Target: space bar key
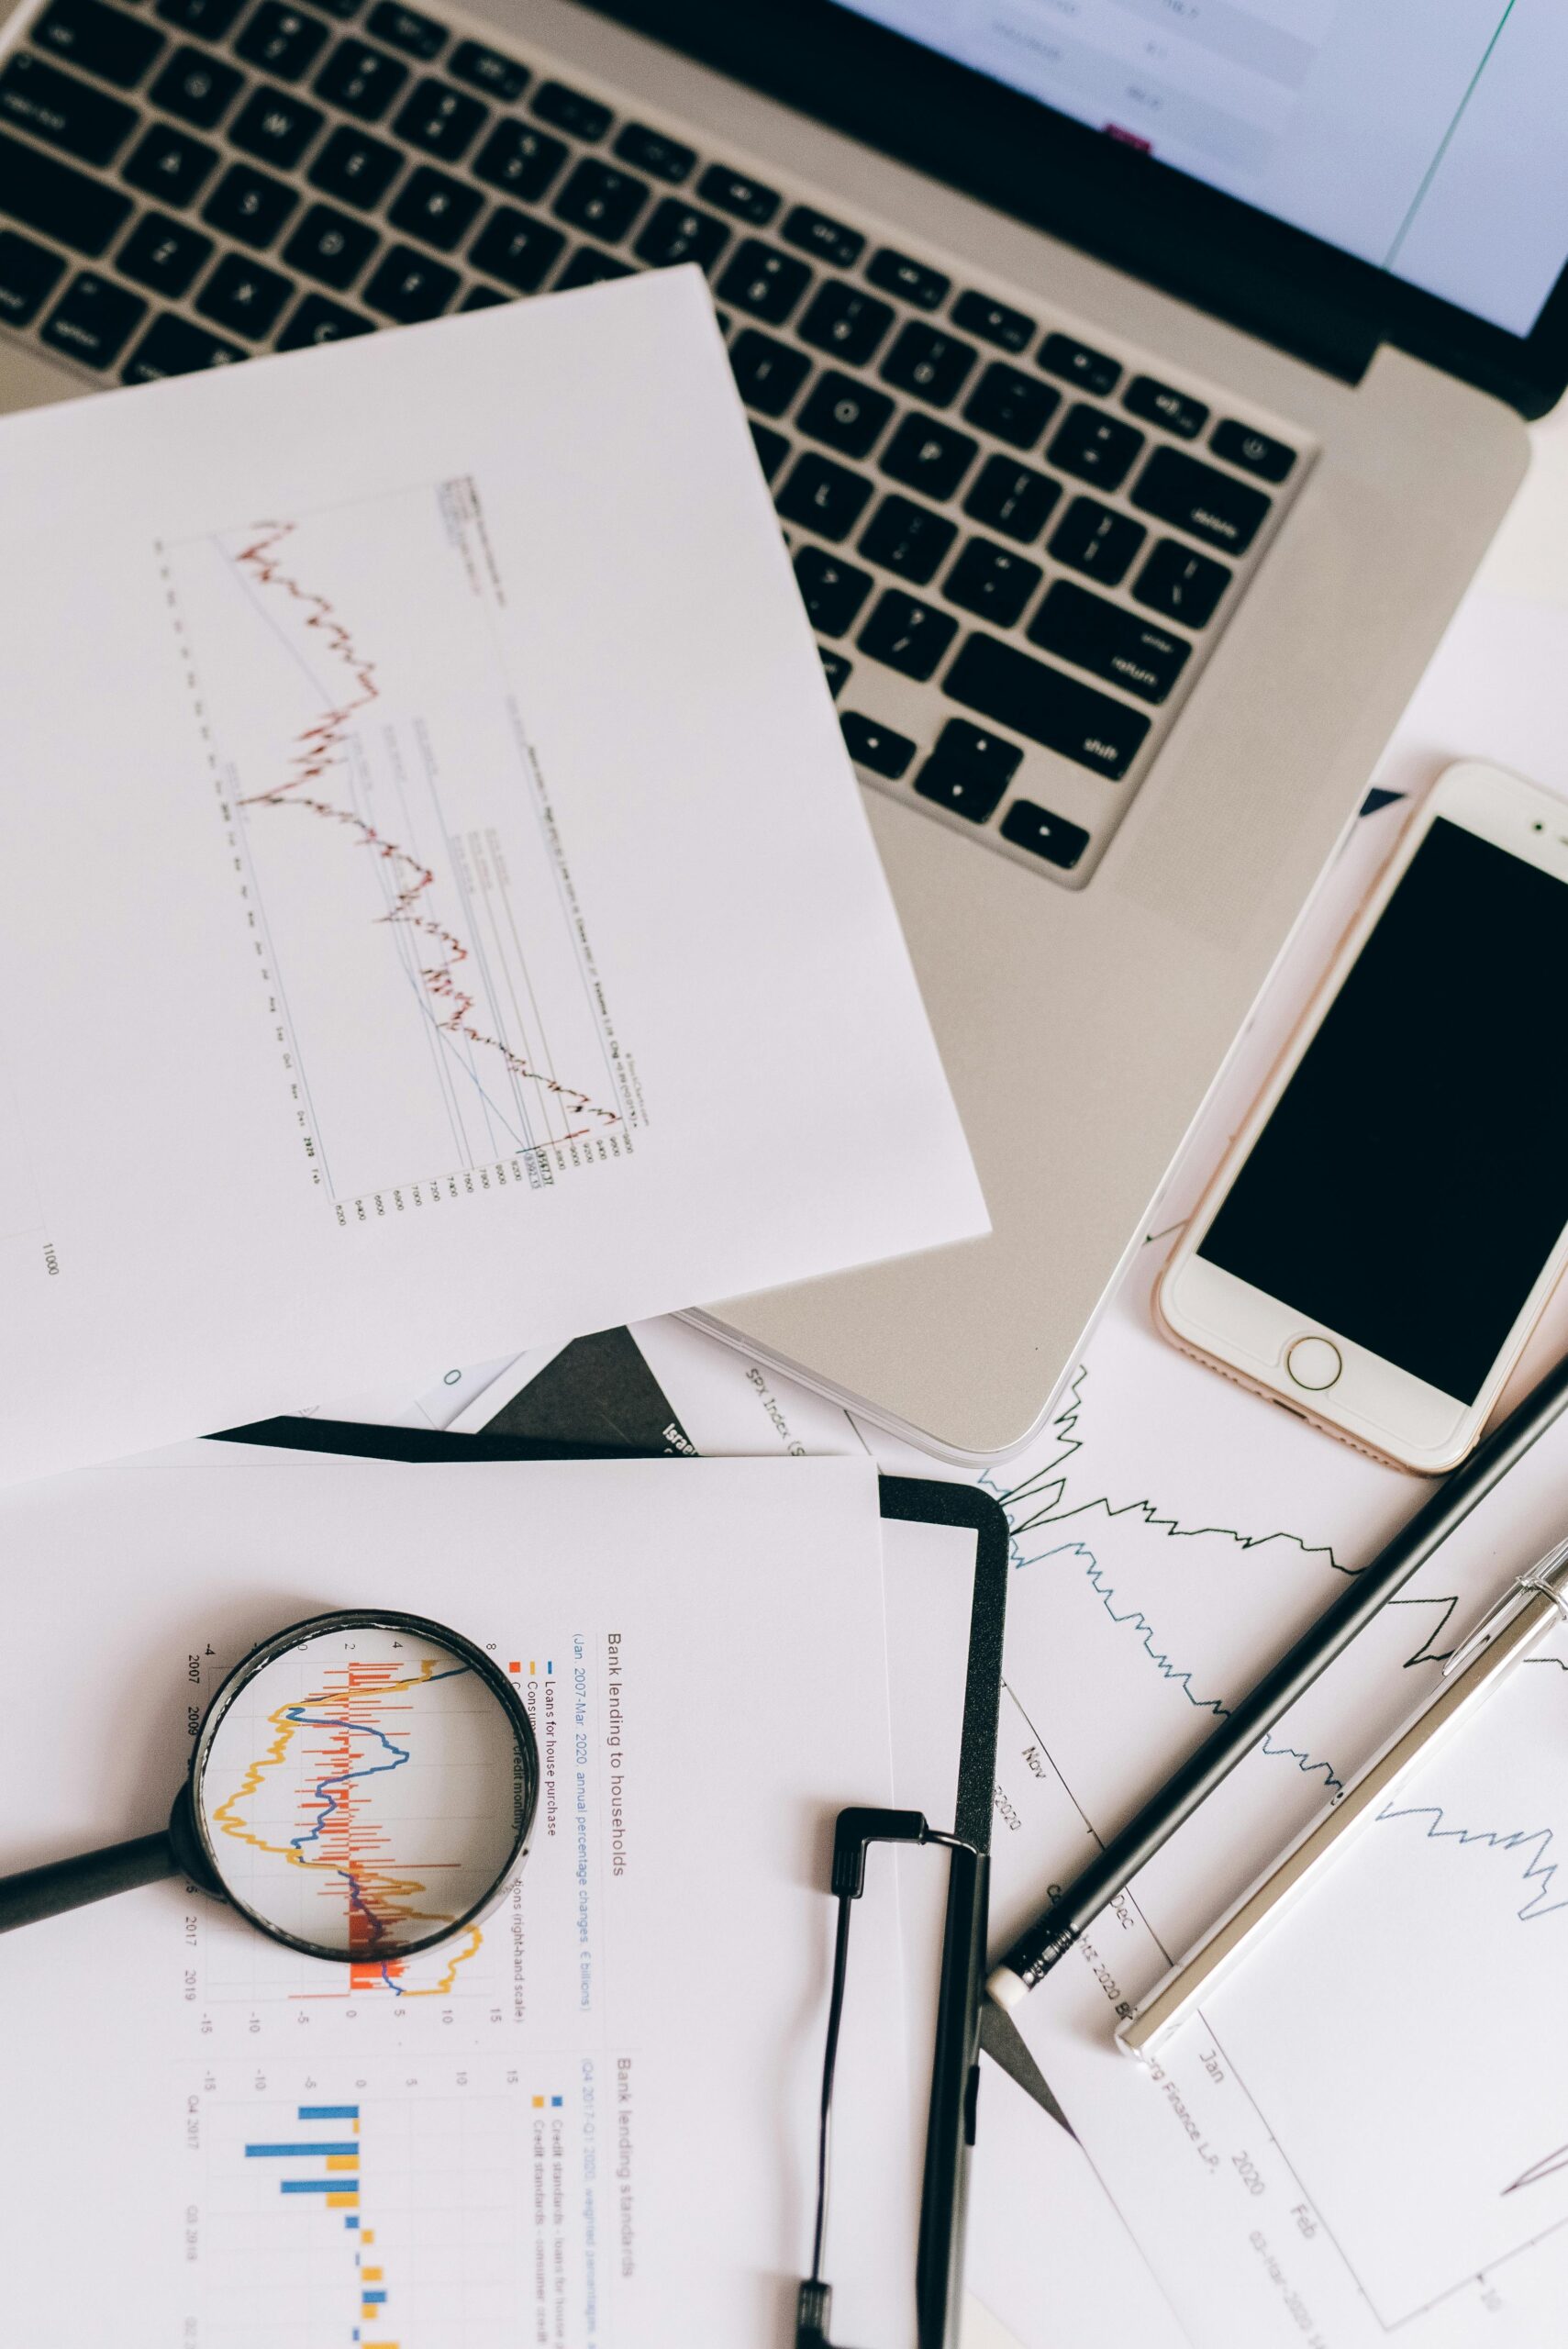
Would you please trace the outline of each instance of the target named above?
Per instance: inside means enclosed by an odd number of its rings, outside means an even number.
[[[1124,776],[1151,729],[1151,718],[992,638],[975,632],[968,638],[942,683],[946,695],[996,722],[1114,780]]]

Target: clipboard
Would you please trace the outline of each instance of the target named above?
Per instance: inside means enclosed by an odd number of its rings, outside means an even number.
[[[975,2136],[986,1942],[990,1849],[1009,1554],[1007,1520],[998,1501],[975,1487],[947,1481],[882,1475],[878,1481],[883,1520],[943,1526],[973,1534],[973,1558],[963,1705],[951,1826],[933,1826],[920,1812],[853,1809],[839,1814],[829,1890],[840,1909],[821,2099],[813,2275],[799,2285],[795,2349],[852,2349],[830,2338],[831,2286],[820,2272],[827,2206],[828,2121],[853,1905],[865,1890],[872,1846],[886,1842],[929,1844],[949,1854],[949,1866],[916,2257],[917,2349],[958,2349],[970,2163]],[[665,1457],[644,1448],[380,1427],[308,1418],[279,1418],[222,1431],[209,1439],[416,1464]]]

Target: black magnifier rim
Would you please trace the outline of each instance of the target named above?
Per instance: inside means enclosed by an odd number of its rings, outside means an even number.
[[[397,1963],[444,1944],[483,1919],[501,1896],[525,1854],[537,1807],[539,1783],[539,1752],[532,1723],[516,1688],[490,1656],[466,1637],[430,1618],[392,1609],[330,1610],[290,1625],[252,1649],[225,1677],[209,1702],[191,1758],[187,1781],[192,1823],[201,1854],[228,1902],[270,1939],[309,1957],[342,1964]],[[317,1637],[337,1631],[373,1629],[411,1634],[455,1653],[475,1672],[498,1701],[512,1725],[517,1751],[521,1755],[523,1786],[518,1831],[502,1865],[484,1891],[463,1914],[426,1936],[379,1952],[334,1948],[296,1936],[266,1918],[233,1891],[206,1828],[201,1789],[216,1731],[237,1693],[280,1656]]]

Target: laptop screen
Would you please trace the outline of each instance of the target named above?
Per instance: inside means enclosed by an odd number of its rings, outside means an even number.
[[[1529,335],[1568,256],[1568,141],[1562,111],[1568,84],[1568,0],[840,0],[860,14],[1035,98],[1516,335]]]

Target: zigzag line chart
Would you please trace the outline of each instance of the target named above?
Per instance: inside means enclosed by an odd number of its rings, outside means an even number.
[[[401,1186],[408,1206],[518,1182],[538,1188],[573,1169],[629,1154],[639,1119],[581,897],[526,719],[517,639],[474,483],[465,480],[406,487],[310,513],[282,515],[164,544],[161,558],[211,777],[241,875],[241,897],[306,1172],[350,1221],[353,1208]]]

